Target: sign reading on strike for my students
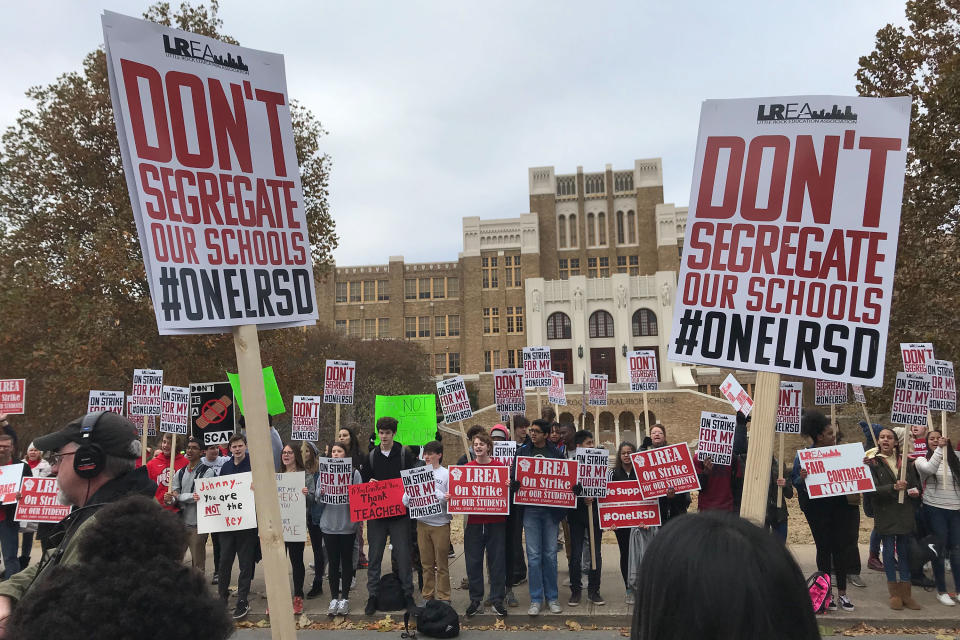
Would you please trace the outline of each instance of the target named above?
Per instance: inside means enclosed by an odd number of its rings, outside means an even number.
[[[356,522],[405,515],[406,509],[402,503],[402,497],[404,493],[404,486],[401,478],[391,478],[393,479],[349,485],[349,504],[351,521]]]
[[[104,411],[108,411],[123,415],[125,394],[123,391],[90,390],[88,398],[88,403],[87,412],[90,413]]]
[[[525,388],[549,388],[550,384],[551,360],[550,347],[538,346],[540,347],[524,347],[522,351],[522,357],[524,373]]]
[[[130,401],[128,406],[129,412],[128,417],[158,416],[162,413],[161,409],[163,382],[163,370],[134,369],[132,389],[129,395]]]
[[[524,370],[520,368],[508,368],[494,370],[494,385],[496,410],[499,415],[506,416],[517,414],[523,415],[526,411],[524,389]]]
[[[292,406],[292,416],[291,439],[301,441],[315,441],[319,439],[319,415],[323,397],[315,396],[294,396]]]
[[[551,371],[550,378],[550,385],[548,393],[548,403],[564,407],[567,403],[565,393],[565,377],[563,372]]]
[[[514,494],[514,503],[520,505],[572,508],[576,507],[576,497],[572,490],[578,476],[578,464],[576,460],[566,459],[554,459],[518,456],[517,461],[516,478],[522,487]]]
[[[667,358],[674,361],[771,372],[881,386],[896,257],[911,105],[911,97],[875,98],[810,95],[706,101],[702,105],[687,223]]]
[[[800,422],[802,407],[802,394],[803,382],[781,381],[780,385],[776,418],[776,432],[796,434],[800,433]]]
[[[156,416],[133,416],[131,412],[132,400],[128,395],[126,400],[127,406],[127,417],[136,425],[138,438],[143,435],[144,420],[147,424],[147,437],[155,437],[159,435],[157,424]]]
[[[460,375],[453,378],[437,382],[437,391],[444,416],[444,421],[448,424],[468,419],[473,415],[464,380]]]
[[[731,404],[735,410],[744,414],[744,416],[748,416],[752,410],[753,402],[751,398],[731,373],[728,375],[721,384],[720,389],[721,393]]]
[[[670,487],[678,494],[699,490],[700,486],[688,444],[682,443],[655,448],[633,454],[631,458],[638,480],[641,496],[644,500],[651,500],[666,495]]]
[[[411,519],[418,519],[442,513],[442,504],[436,490],[436,482],[432,467],[423,466],[410,469],[404,469],[400,472],[405,494],[408,498],[407,509]]]
[[[589,399],[588,404],[591,406],[607,406],[607,396],[608,376],[605,374],[590,374],[589,387]]]
[[[636,351],[631,351],[628,355],[628,363],[630,374],[630,390],[635,392],[638,391],[656,391],[658,388],[658,380],[657,361],[655,352],[651,350],[640,350]]]
[[[710,461],[715,464],[726,465],[732,465],[733,441],[736,424],[736,416],[703,411],[701,417],[697,450],[697,459],[701,461]]]
[[[509,468],[496,463],[486,465],[465,465],[449,467],[449,491],[448,512],[454,514],[509,515]]]
[[[598,499],[598,512],[601,529],[609,529],[630,528],[640,526],[658,526],[662,523],[658,500],[652,500],[646,501],[641,499],[637,481],[612,481],[607,484],[607,496]]]
[[[236,325],[256,324],[263,328],[315,324],[317,316],[311,252],[287,91],[283,56],[239,46],[107,11],[102,18],[112,101],[125,173],[160,334],[223,332]]]
[[[931,393],[929,401],[929,409],[956,413],[957,407],[957,394],[953,363],[945,360],[934,360],[932,364],[928,364],[928,373],[931,378]]]
[[[48,522],[55,523],[59,522],[69,514],[73,507],[60,504],[57,496],[58,488],[56,478],[41,478],[29,477],[23,479],[20,493],[22,498],[18,501],[14,519],[21,522]]]
[[[11,414],[23,414],[25,411],[25,379],[7,379],[5,380],[0,380],[0,413]]]
[[[897,424],[926,426],[929,400],[931,392],[931,377],[926,374],[911,374],[897,371],[890,422]]]
[[[855,385],[851,385],[855,401],[856,402],[863,404],[866,402],[865,396],[862,385]]]
[[[322,457],[317,459],[318,465],[317,483],[321,490],[321,495],[317,497],[321,503],[337,505],[349,504],[349,487],[352,481],[354,472],[352,458],[332,458]]]
[[[208,478],[200,478],[195,481],[195,491],[201,496],[197,507],[197,533],[207,533],[244,530],[257,527],[257,523],[251,472],[245,472],[231,475]]]
[[[199,383],[190,383],[190,418],[193,436],[202,443],[204,448],[210,445],[227,445],[235,427],[235,408],[232,387],[229,381],[221,382]]]
[[[491,457],[507,467],[512,467],[516,455],[517,443],[513,441],[494,441]]]
[[[356,366],[354,361],[327,360],[325,370],[323,402],[329,404],[343,404],[352,405],[354,397],[355,378]]]
[[[805,481],[809,498],[816,498],[875,491],[872,473],[863,462],[864,452],[862,443],[855,442],[847,444],[824,447],[805,448],[798,451],[799,461],[808,474]]]
[[[932,343],[900,343],[901,354],[903,363],[903,371],[906,373],[922,374],[927,373],[927,363],[934,360],[934,351]]]
[[[608,475],[609,453],[606,449],[577,447],[574,458],[578,463],[578,482],[582,488],[581,497],[587,497],[600,498],[606,496]]]
[[[835,381],[817,379],[815,382],[815,404],[820,406],[829,405],[841,405],[847,403],[847,383]]]
[[[189,435],[189,404],[190,392],[188,387],[163,386],[162,397],[162,409],[160,419],[160,431],[180,435]]]

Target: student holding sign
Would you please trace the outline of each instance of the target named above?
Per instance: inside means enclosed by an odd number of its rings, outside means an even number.
[[[170,492],[170,481],[171,455],[175,458],[173,465],[174,473],[187,465],[188,461],[186,457],[173,451],[173,435],[169,433],[164,433],[161,440],[161,452],[148,461],[146,466],[150,479],[156,483],[156,499],[165,509],[176,512],[180,510]]]
[[[913,599],[911,594],[910,549],[916,526],[916,511],[919,500],[919,481],[913,461],[908,461],[906,479],[900,480],[900,469],[903,455],[898,438],[893,429],[882,429],[878,437],[878,449],[865,459],[873,474],[876,491],[873,500],[875,527],[882,541],[884,567],[887,578],[891,609],[899,610],[905,607],[916,610],[922,608]],[[900,492],[906,490],[907,497],[901,503],[898,497]],[[899,583],[896,577],[899,569]]]
[[[4,578],[8,579],[21,570],[19,558],[19,522],[15,521],[16,500],[12,503],[0,508],[0,514],[3,518],[0,522],[0,542],[4,563]],[[8,467],[20,471],[16,475],[16,482],[9,492],[15,495],[19,493],[20,483],[23,477],[30,477],[32,473],[31,469],[27,463],[15,459],[14,452],[14,441],[12,437],[6,434],[0,434],[0,467]],[[14,465],[22,467],[18,470]],[[3,493],[8,493],[6,487]]]
[[[600,522],[596,500],[591,497],[583,497],[583,485],[579,482],[574,487],[574,493],[578,495],[576,508],[566,514],[570,529],[571,553],[568,565],[570,580],[571,595],[568,602],[568,606],[578,606],[582,598],[582,560],[585,538],[589,538],[595,544],[599,545],[601,538]],[[592,556],[591,565],[588,575],[587,597],[592,604],[600,606],[607,604],[599,593],[602,564],[601,552],[591,545],[589,551]],[[595,443],[592,433],[585,430],[577,431],[574,437],[575,448],[593,449]],[[588,535],[592,524],[593,531],[592,537]],[[592,511],[592,517],[588,513]]]
[[[215,470],[203,463],[201,452],[201,442],[195,438],[190,437],[186,447],[187,464],[174,474],[171,484],[171,490],[169,494],[182,511],[183,523],[187,530],[187,541],[191,556],[191,563],[193,567],[203,573],[205,569],[206,544],[208,533],[198,534],[197,529],[197,503],[201,496],[194,490],[195,479],[216,476]]]
[[[349,614],[349,592],[354,575],[353,552],[357,529],[363,524],[351,522],[349,502],[342,504],[326,504],[323,508],[319,523],[327,553],[328,568],[331,599],[327,612],[329,616]],[[331,457],[335,459],[347,459],[347,448],[339,441],[330,445]],[[350,484],[360,484],[362,480],[359,470],[353,469]],[[318,476],[317,494],[323,496],[324,486]],[[322,576],[322,569],[317,568],[317,574]]]
[[[221,560],[218,570],[219,579],[218,586],[219,595],[225,604],[228,599],[233,565],[235,557],[239,565],[238,585],[236,594],[237,599],[233,615],[234,620],[244,619],[249,612],[250,607],[247,599],[254,574],[259,543],[258,531],[256,527],[247,529],[223,531],[218,534],[221,546]],[[235,434],[230,438],[229,446],[232,456],[221,468],[220,477],[251,472],[250,457],[247,451],[247,440],[243,434]]]
[[[424,569],[422,595],[425,600],[435,599],[449,603],[451,598],[451,588],[449,571],[450,527],[451,517],[447,510],[447,496],[449,489],[449,474],[447,469],[441,466],[443,447],[439,441],[432,441],[424,444],[423,451],[426,467],[432,470],[435,492],[440,501],[441,512],[417,518],[417,535],[421,564]],[[409,507],[409,496],[404,493],[404,504]]]
[[[303,613],[303,607],[305,572],[303,557],[305,542],[285,541],[286,551],[291,564],[294,588],[293,605],[294,614],[298,615]],[[281,450],[281,466],[276,472],[281,473],[291,473],[304,472],[304,478],[307,478],[300,450],[287,443]],[[309,490],[305,483],[303,494],[308,496]]]
[[[915,465],[923,482],[922,507],[926,521],[933,533],[945,543],[945,551],[950,560],[954,584],[954,595],[960,594],[960,461],[950,441],[937,430],[932,430],[927,435],[927,447],[925,457],[916,460]],[[946,588],[944,554],[937,554],[932,561],[934,576],[938,592],[938,601],[947,606],[955,605]]]
[[[636,446],[628,440],[620,443],[611,474],[610,480],[614,482],[631,481],[637,481],[636,473],[631,460],[631,455],[636,452]],[[630,540],[632,528],[623,527],[614,529],[620,554],[620,568],[625,589],[625,602],[629,605],[634,604],[634,590],[628,580],[628,567]]]

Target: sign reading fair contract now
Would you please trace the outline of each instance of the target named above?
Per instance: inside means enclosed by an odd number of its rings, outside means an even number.
[[[312,259],[282,56],[243,47],[107,11],[102,18],[112,101],[125,173],[160,334],[224,332],[238,325],[255,324],[265,328],[314,324],[317,316]]]
[[[764,371],[877,386],[882,385],[901,208],[911,106],[911,97],[877,98],[813,95],[705,101],[702,106],[684,247],[668,352],[671,361]]]
[[[817,447],[798,450],[799,461],[808,474],[805,481],[809,497],[812,498],[868,492],[875,490],[872,474],[868,467],[863,463],[864,451],[861,443],[857,442],[830,447]]]

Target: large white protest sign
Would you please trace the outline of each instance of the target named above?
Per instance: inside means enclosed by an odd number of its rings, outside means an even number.
[[[609,451],[605,449],[577,447],[574,456],[578,463],[578,482],[581,486],[581,497],[602,498],[607,495],[607,488],[609,461]]]
[[[407,509],[412,520],[442,513],[442,505],[436,491],[436,483],[432,467],[425,466],[401,470],[404,492],[408,498]]]
[[[863,445],[859,442],[829,447],[815,447],[798,450],[799,461],[808,474],[805,481],[808,495],[813,498],[869,492],[874,490],[874,486],[872,474],[868,467],[863,463],[864,453]]]
[[[123,415],[124,411],[125,397],[125,393],[121,391],[89,390],[87,413],[91,413],[103,411],[108,411]]]
[[[491,457],[507,467],[512,467],[514,461],[516,456],[517,444],[515,441],[494,441]]]
[[[163,370],[134,369],[133,382],[128,404],[128,417],[157,416],[161,415],[161,409],[163,382]]]
[[[957,407],[957,394],[953,363],[945,360],[934,360],[932,364],[928,364],[928,373],[931,378],[931,393],[929,401],[929,409],[956,413]]]
[[[682,260],[668,352],[669,360],[852,382],[881,386],[894,275],[911,106],[910,97],[876,98],[811,95],[705,101],[702,107]]]
[[[524,370],[520,368],[509,368],[494,370],[494,385],[496,410],[502,417],[517,414],[523,415],[526,411],[524,388]]]
[[[0,501],[4,504],[12,504],[17,502],[17,493],[19,492],[24,466],[22,462],[18,461],[10,465],[0,466]]]
[[[750,414],[754,403],[746,391],[734,377],[733,374],[728,374],[720,387],[721,394],[730,402],[735,411],[742,412],[746,417]]]
[[[317,316],[311,251],[287,93],[283,56],[243,47],[107,11],[102,18],[112,101],[125,173],[160,334],[222,332],[238,325],[256,324],[263,328],[314,324]]]
[[[607,399],[608,377],[606,374],[590,374],[589,387],[589,399],[588,404],[591,406],[607,406]]]
[[[162,397],[162,408],[160,418],[160,431],[184,436],[189,435],[189,412],[190,392],[189,388],[173,386],[163,386]]]
[[[716,464],[725,465],[732,465],[733,442],[736,425],[736,416],[702,411],[697,449],[697,459],[701,461],[710,461]]]
[[[251,472],[208,478],[200,478],[195,481],[195,491],[201,496],[197,507],[197,533],[207,533],[250,529],[256,527],[257,523]]]
[[[548,403],[564,407],[567,403],[565,393],[565,377],[563,372],[551,371],[550,380],[550,385],[548,393]]]
[[[306,508],[306,496],[303,491],[305,487],[305,472],[300,472],[276,473],[281,516],[283,527],[283,538],[285,542],[305,542],[307,537]]]
[[[928,405],[931,392],[931,377],[926,374],[914,374],[898,372],[896,377],[893,402],[890,421],[896,424],[927,426]]]
[[[437,391],[444,416],[444,421],[448,424],[468,419],[473,415],[464,380],[460,375],[456,377],[436,382]]]
[[[658,377],[656,353],[651,350],[639,350],[628,353],[628,364],[630,375],[630,391],[656,391],[658,388]]]
[[[934,361],[935,357],[932,343],[900,343],[901,354],[903,363],[903,371],[906,373],[922,374],[927,373],[927,364]]]
[[[815,382],[815,404],[820,406],[833,405],[841,405],[847,403],[847,382],[817,379]]]
[[[776,432],[796,434],[800,434],[800,422],[802,407],[802,382],[781,381],[778,399],[778,405],[776,417]]]
[[[525,388],[549,388],[550,384],[551,360],[551,356],[550,347],[538,346],[540,347],[524,347],[522,351],[522,357],[524,373]]]
[[[325,370],[323,402],[329,404],[343,404],[352,405],[354,397],[356,366],[355,361],[327,360]]]
[[[315,441],[319,439],[319,415],[323,397],[315,396],[294,396],[292,406],[291,439],[301,441]]]
[[[353,479],[353,461],[349,458],[324,458],[318,458],[318,473],[317,480],[320,491],[319,501],[325,504],[335,504],[340,505],[349,504],[349,487]]]
[[[127,417],[136,425],[138,437],[143,435],[144,422],[146,422],[148,437],[155,437],[159,435],[156,419],[160,416],[134,416],[132,410],[132,398],[128,395],[126,399],[127,409]]]

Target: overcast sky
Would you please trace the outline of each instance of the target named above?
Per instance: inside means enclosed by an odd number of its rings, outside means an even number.
[[[637,158],[662,157],[666,202],[687,205],[700,105],[702,99],[812,93],[854,95],[858,57],[872,51],[876,31],[887,23],[904,24],[904,0],[765,2],[517,2],[276,2],[222,0],[223,31],[247,46],[285,54],[290,95],[312,109],[329,132],[321,147],[333,157],[330,202],[341,244],[334,254],[339,266],[385,263],[389,255],[404,255],[407,261],[455,260],[462,247],[461,217],[504,218],[529,212],[527,167],[553,165],[558,173],[601,171],[608,162],[616,169],[630,169]],[[0,1],[0,55],[5,62],[0,100],[0,125],[5,129],[28,103],[23,94],[27,87],[51,83],[61,73],[79,69],[84,55],[102,43],[100,11],[108,9],[140,17],[148,2],[67,0],[24,2]]]

